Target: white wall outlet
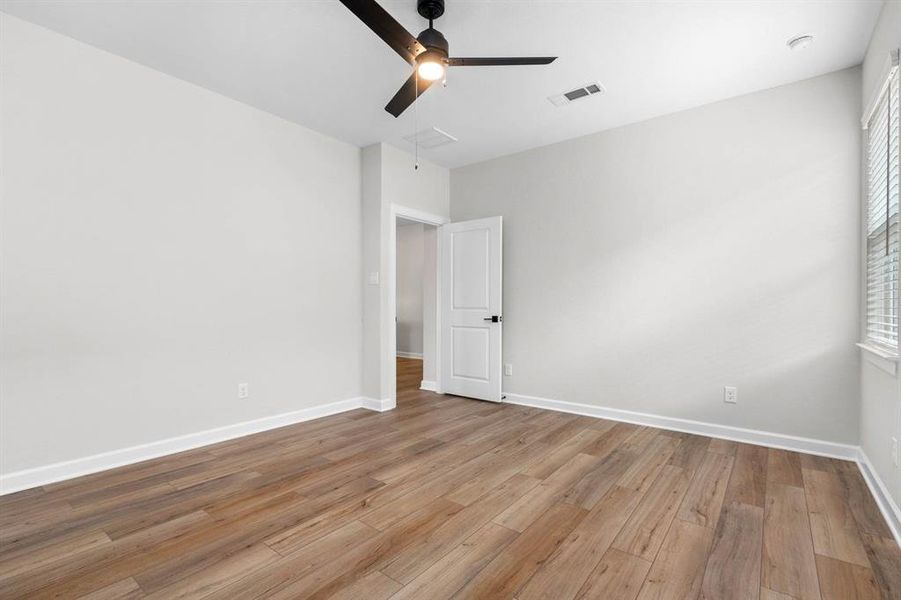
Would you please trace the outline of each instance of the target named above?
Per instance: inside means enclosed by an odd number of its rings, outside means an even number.
[[[379,285],[379,274],[378,270],[373,272],[368,273],[368,281],[369,285]]]
[[[238,383],[238,399],[247,399],[249,396],[249,383]]]
[[[725,386],[724,389],[724,394],[723,401],[726,403],[730,403],[734,404],[737,403],[737,387]]]
[[[901,464],[899,464],[899,443],[897,438],[893,437],[891,440],[891,455],[893,466],[897,469]]]
[[[504,364],[504,375],[507,376],[512,376],[513,374],[513,366],[511,363],[508,363]]]

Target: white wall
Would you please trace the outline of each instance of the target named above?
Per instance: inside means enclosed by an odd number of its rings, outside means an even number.
[[[382,264],[382,214],[383,216],[381,145],[377,144],[362,149],[361,171],[362,257],[363,304],[362,308],[363,326],[363,338],[361,346],[362,376],[362,388],[364,396],[375,399],[383,399],[382,391],[389,383],[383,379],[382,358],[382,340],[383,336],[382,315],[384,270]],[[374,283],[369,279],[374,273],[379,283]],[[387,267],[387,256],[384,263]]]
[[[880,15],[873,32],[862,65],[862,94],[864,107],[874,97],[887,74],[885,70],[889,64],[890,51],[898,50],[901,45],[901,3],[896,0],[889,0],[883,3]]]
[[[447,218],[449,214],[449,170],[420,158],[418,170],[414,170],[414,156],[384,143],[364,147],[362,154],[363,269],[361,275],[366,283],[363,298],[363,388],[365,396],[385,402],[396,396],[394,336],[395,332],[394,309],[390,304],[389,271],[390,267],[391,230],[395,217],[390,210],[393,204]],[[368,283],[372,273],[379,273],[378,284]]]
[[[417,223],[398,224],[396,231],[396,335],[398,355],[417,355],[421,357],[423,353],[424,281],[424,225]]]
[[[893,466],[891,458],[891,437],[901,440],[901,374],[891,375],[874,364],[874,358],[865,353],[860,363],[861,391],[860,444],[879,476],[885,484],[897,505],[901,505],[901,469]],[[890,51],[901,48],[901,2],[885,2],[863,63],[863,85],[862,90],[864,106],[875,96],[884,76]]]
[[[454,221],[494,215],[504,216],[504,361],[514,365],[514,376],[505,378],[505,392],[549,398],[853,444],[858,440],[858,373],[857,360],[859,255],[858,251],[860,68],[855,68],[451,171],[451,214]],[[726,384],[739,387],[739,404],[730,406],[721,401]]]
[[[361,394],[361,308],[360,151],[260,111],[0,13],[0,120],[2,147],[0,298],[2,381],[0,409],[0,472],[10,472],[353,397]],[[250,399],[237,400],[236,383],[250,383]]]
[[[387,144],[381,144],[382,174],[382,194],[385,202],[419,210],[436,215],[449,216],[450,190],[449,184],[450,174],[449,169],[419,158],[419,169],[414,169],[415,159],[411,154]]]

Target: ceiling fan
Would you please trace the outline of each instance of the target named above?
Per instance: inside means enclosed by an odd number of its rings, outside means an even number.
[[[417,0],[417,12],[429,21],[429,27],[415,37],[411,34],[374,0],[340,0],[343,4],[405,60],[416,69],[384,108],[396,118],[437,80],[443,77],[446,67],[473,66],[544,65],[553,62],[555,57],[449,58],[449,45],[442,33],[433,27],[433,20],[444,14],[445,0]]]

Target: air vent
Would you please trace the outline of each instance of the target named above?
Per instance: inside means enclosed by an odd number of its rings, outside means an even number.
[[[567,105],[575,101],[587,98],[593,95],[603,94],[605,90],[599,83],[593,83],[547,98],[551,103],[558,107]]]
[[[569,92],[564,93],[565,98],[570,101],[573,101],[578,99],[589,95],[589,92],[584,88],[580,88]]]
[[[404,139],[411,144],[418,144],[420,148],[429,149],[435,148],[458,141],[458,139],[444,131],[436,127],[422,130],[414,134],[404,137]]]

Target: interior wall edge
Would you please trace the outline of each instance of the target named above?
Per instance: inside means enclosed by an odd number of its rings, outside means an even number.
[[[890,494],[887,486],[873,466],[868,456],[861,446],[856,461],[867,485],[882,514],[893,534],[896,542],[901,546],[901,510]]]
[[[360,396],[275,415],[146,443],[69,460],[12,472],[0,475],[0,496],[49,484],[195,449],[205,446],[361,408],[379,411],[390,410],[392,401],[380,400]]]
[[[364,408],[378,412],[385,412],[396,408],[396,399],[392,398],[374,399],[375,398],[362,397],[362,408]]]
[[[611,420],[715,438],[851,461],[856,463],[893,535],[896,542],[901,546],[901,509],[894,501],[885,483],[879,476],[862,447],[858,446],[783,434],[728,426],[598,406],[582,404],[505,392],[505,403]]]
[[[824,440],[759,430],[750,429],[648,413],[630,411],[621,409],[585,404],[505,392],[505,402],[509,403],[561,412],[605,419],[734,441],[846,460],[857,460],[859,446]]]

